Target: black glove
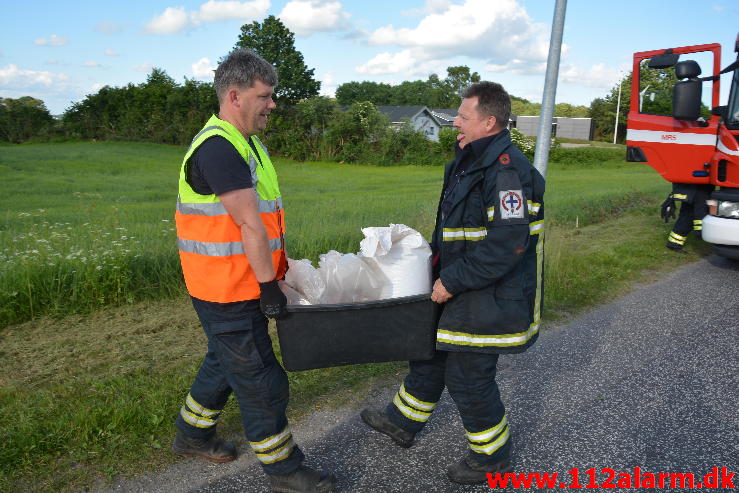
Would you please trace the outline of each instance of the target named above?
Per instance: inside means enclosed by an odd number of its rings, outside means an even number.
[[[669,194],[665,200],[661,205],[661,209],[660,214],[662,219],[667,223],[671,217],[673,220],[676,216],[675,212],[676,208],[675,201],[672,194]]]
[[[260,306],[261,310],[266,317],[278,319],[285,315],[287,312],[285,308],[287,301],[285,295],[278,286],[278,282],[276,279],[265,283],[259,283],[261,292],[260,299]]]

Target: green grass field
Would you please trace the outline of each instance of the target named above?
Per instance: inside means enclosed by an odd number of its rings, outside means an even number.
[[[54,491],[79,489],[101,479],[153,469],[176,459],[167,451],[173,431],[172,423],[202,357],[204,338],[183,289],[172,222],[179,162],[185,150],[179,147],[134,143],[64,143],[0,147],[0,352],[5,370],[0,376],[0,412],[11,418],[0,429],[0,488],[4,491]],[[597,166],[552,165],[548,175],[544,325],[627,292],[634,283],[648,281],[664,271],[706,253],[706,248],[689,241],[690,255],[676,257],[662,247],[670,226],[660,222],[656,208],[670,187],[649,168],[612,159]],[[404,223],[430,236],[443,170],[430,167],[378,167],[325,163],[300,163],[276,159],[287,214],[287,244],[290,257],[315,259],[325,251],[357,252],[362,227]],[[292,397],[290,413],[293,418],[315,406],[342,403],[373,380],[401,370],[401,362],[381,365],[361,365],[290,374]],[[230,405],[219,426],[224,435],[238,438],[240,427],[237,408]]]

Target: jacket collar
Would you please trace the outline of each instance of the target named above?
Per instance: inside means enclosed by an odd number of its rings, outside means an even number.
[[[474,155],[474,161],[468,167],[466,171],[467,175],[493,165],[499,157],[512,142],[510,138],[510,133],[508,129],[504,129],[503,131],[492,136],[479,139],[474,141],[469,144]]]

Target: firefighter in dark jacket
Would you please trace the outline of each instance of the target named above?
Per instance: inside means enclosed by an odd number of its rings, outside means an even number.
[[[458,407],[466,433],[469,449],[468,454],[448,469],[447,474],[452,481],[465,484],[478,484],[486,481],[486,473],[510,472],[511,441],[508,420],[495,379],[499,354],[523,352],[537,340],[542,303],[543,255],[544,179],[512,142],[507,127],[511,106],[510,97],[498,83],[482,82],[472,85],[465,91],[454,126],[459,129],[456,157],[446,168],[433,239],[435,281],[431,299],[443,306],[437,330],[436,354],[431,360],[410,362],[410,371],[391,403],[383,410],[363,410],[360,416],[369,426],[389,436],[402,447],[409,447],[430,416],[445,386]]]
[[[681,202],[680,211],[674,226],[669,235],[666,244],[666,248],[680,252],[684,252],[684,245],[690,232],[695,231],[696,236],[700,239],[702,232],[702,220],[708,213],[708,206],[706,202],[714,188],[713,185],[674,183],[672,192],[663,203],[661,209],[661,216],[667,222],[670,217],[675,218],[676,201]]]

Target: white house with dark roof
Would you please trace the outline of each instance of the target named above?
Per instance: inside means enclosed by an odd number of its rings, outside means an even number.
[[[438,141],[439,137],[439,132],[442,127],[447,125],[433,114],[432,110],[425,106],[377,106],[377,109],[388,117],[393,127],[397,127],[407,123],[409,124],[416,130],[424,133],[429,140]]]
[[[431,109],[426,106],[377,106],[378,110],[389,118],[392,126],[396,127],[409,122],[415,130],[423,132],[429,140],[438,141],[441,128],[452,127],[453,122],[457,115],[457,109]],[[594,128],[594,121],[589,118],[576,118],[554,117],[552,136],[592,140]],[[539,116],[525,116],[511,115],[507,128],[516,128],[525,135],[530,136],[537,135]]]

